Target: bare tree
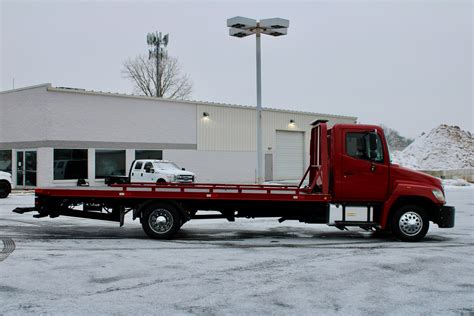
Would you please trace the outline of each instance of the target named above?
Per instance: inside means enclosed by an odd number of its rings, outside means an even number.
[[[159,77],[157,81],[156,68],[156,59],[150,59],[144,55],[140,55],[132,59],[126,60],[123,64],[124,67],[122,71],[124,77],[129,78],[135,85],[135,93],[151,96],[156,96],[157,92],[156,88],[158,83],[160,84],[160,93],[159,97],[174,99],[186,99],[190,97],[192,90],[192,83],[190,79],[186,74],[182,74],[178,60],[171,56],[165,55],[161,57]]]

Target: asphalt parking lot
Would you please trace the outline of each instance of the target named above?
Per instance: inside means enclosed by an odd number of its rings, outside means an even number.
[[[175,240],[167,241],[150,240],[144,234],[139,223],[128,220],[122,229],[115,223],[63,217],[52,219],[36,219],[27,214],[21,215],[10,212],[17,206],[32,206],[34,195],[13,195],[0,201],[0,237],[3,242],[0,262],[0,314],[129,314],[190,314],[209,315],[232,314],[313,314],[400,314],[474,315],[474,309],[474,199],[472,186],[464,188],[447,188],[447,203],[456,207],[456,228],[440,229],[433,223],[425,240],[418,243],[401,243],[388,236],[378,236],[356,229],[346,232],[322,225],[311,225],[293,222],[278,223],[275,219],[241,220],[231,223],[221,220],[203,220],[186,223]]]

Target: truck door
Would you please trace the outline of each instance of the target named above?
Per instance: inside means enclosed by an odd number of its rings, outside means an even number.
[[[131,172],[130,178],[130,182],[134,183],[139,182],[141,182],[140,178],[141,179],[143,175],[143,169],[142,171],[143,163],[142,161],[135,161],[135,165],[132,167]]]
[[[381,136],[378,132],[354,130],[347,129],[343,132],[340,182],[338,195],[338,199],[344,201],[370,201],[377,202],[386,200],[388,195],[389,160],[385,151]]]
[[[155,170],[152,162],[146,162],[143,167],[142,172],[143,175],[142,178],[141,182],[151,183],[155,183],[157,179],[156,178],[156,170]]]

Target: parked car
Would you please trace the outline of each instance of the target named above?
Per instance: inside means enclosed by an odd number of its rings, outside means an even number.
[[[106,184],[129,183],[194,183],[196,178],[194,173],[179,167],[173,162],[166,160],[140,159],[133,162],[128,176],[110,176],[105,179]]]
[[[7,198],[11,191],[12,178],[10,173],[0,171],[0,198]]]

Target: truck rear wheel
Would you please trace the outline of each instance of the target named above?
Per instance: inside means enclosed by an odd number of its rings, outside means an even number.
[[[6,181],[0,181],[0,198],[7,198],[11,191],[11,187],[9,183]]]
[[[421,207],[416,205],[407,205],[403,206],[396,210],[392,217],[391,226],[392,233],[396,236],[395,237],[402,241],[415,242],[420,240],[424,238],[429,228],[429,220],[425,210]]]
[[[149,206],[142,212],[142,216],[141,221],[143,229],[148,236],[155,239],[167,239],[172,237],[179,229],[181,225],[181,220],[180,215],[177,209],[171,205],[162,203],[157,203]]]

